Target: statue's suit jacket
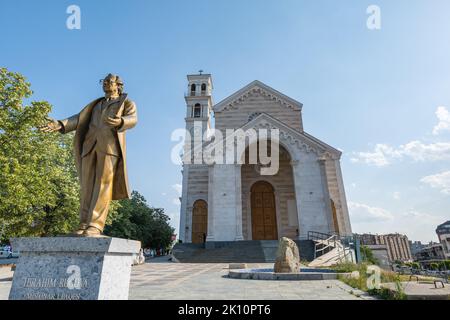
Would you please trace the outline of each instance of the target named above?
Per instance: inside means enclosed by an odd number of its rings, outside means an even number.
[[[121,156],[119,159],[117,170],[114,175],[113,190],[113,200],[118,200],[132,197],[129,186],[126,165],[126,146],[125,131],[134,127],[137,123],[137,111],[135,103],[127,98],[127,94],[122,94],[116,109],[112,111],[123,120],[123,125],[116,130],[116,135],[121,151]],[[82,162],[83,144],[89,127],[93,108],[104,98],[98,98],[87,105],[80,113],[59,122],[63,125],[62,132],[67,133],[76,130],[74,142],[74,153],[76,165],[80,180],[82,179]]]

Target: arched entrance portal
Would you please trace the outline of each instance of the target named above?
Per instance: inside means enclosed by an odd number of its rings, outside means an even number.
[[[263,181],[259,181],[254,184],[251,189],[251,208],[252,230],[252,236],[253,240],[277,240],[278,236],[276,214],[274,189],[270,183]]]
[[[192,243],[204,243],[206,238],[207,232],[207,224],[208,214],[207,205],[206,201],[202,200],[198,200],[193,204],[192,225]]]

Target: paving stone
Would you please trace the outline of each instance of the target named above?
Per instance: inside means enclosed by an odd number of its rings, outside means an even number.
[[[166,262],[168,263],[148,263],[132,268],[129,298],[139,300],[170,300],[174,299],[187,300],[270,300],[274,299],[283,300],[289,299],[298,300],[317,300],[321,299],[328,300],[334,299],[341,300],[362,300],[343,289],[346,285],[336,280],[312,281],[274,281],[233,279],[224,277],[228,271],[228,264],[187,264]],[[7,299],[11,282],[0,282],[0,299]],[[263,268],[265,264],[259,264],[254,267]]]

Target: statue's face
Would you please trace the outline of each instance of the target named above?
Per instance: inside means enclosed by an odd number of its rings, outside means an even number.
[[[106,93],[114,93],[118,92],[118,85],[116,82],[116,81],[115,77],[107,76],[103,81],[103,91]]]

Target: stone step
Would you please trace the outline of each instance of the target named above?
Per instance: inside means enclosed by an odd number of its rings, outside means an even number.
[[[276,258],[276,254],[278,247],[278,241],[272,240],[265,240],[261,241],[247,241],[225,242],[209,242],[205,244],[187,244],[189,243],[177,244],[173,249],[173,256],[180,262],[211,262],[240,263],[244,262],[251,263],[255,263],[274,262]],[[296,242],[299,248],[301,259],[309,261],[313,260],[314,252],[314,242],[307,240],[297,240]]]

